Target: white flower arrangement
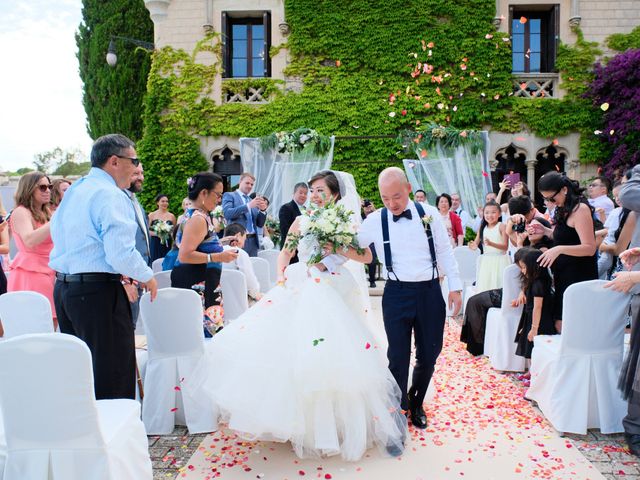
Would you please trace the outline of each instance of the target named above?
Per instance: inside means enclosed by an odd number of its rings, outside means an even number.
[[[433,217],[430,215],[424,215],[422,218],[422,222],[425,227],[433,222]]]
[[[356,230],[351,221],[352,211],[346,210],[344,206],[332,202],[322,207],[312,206],[303,212],[299,221],[299,234],[289,235],[286,247],[291,250],[296,249],[300,242],[313,244],[314,253],[307,263],[311,265],[319,262],[323,258],[322,247],[327,244],[333,244],[332,253],[337,253],[341,250],[346,252],[349,247],[354,247],[359,253],[363,251],[359,246],[356,239]]]
[[[216,220],[219,224],[220,230],[224,229],[226,226],[226,221],[225,219],[223,210],[221,206],[217,206],[214,210],[210,212],[210,214],[211,218]]]
[[[159,220],[154,222],[154,223],[148,228],[158,236],[161,242],[165,246],[169,247],[169,241],[173,229],[173,225],[167,221]]]

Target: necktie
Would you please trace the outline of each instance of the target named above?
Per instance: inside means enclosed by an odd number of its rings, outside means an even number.
[[[408,209],[398,215],[393,215],[393,221],[396,222],[400,219],[403,218],[410,220],[412,219],[412,214],[410,210]]]
[[[253,223],[252,214],[251,209],[248,209],[248,219],[246,227],[247,229],[247,233],[252,234],[250,233],[255,233]],[[243,199],[244,197],[245,204],[248,204],[251,200],[249,196],[245,194],[243,194]]]

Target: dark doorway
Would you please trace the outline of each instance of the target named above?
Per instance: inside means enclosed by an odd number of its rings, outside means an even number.
[[[503,179],[505,175],[513,173],[519,173],[522,181],[526,183],[527,177],[527,167],[525,163],[526,157],[524,153],[518,151],[517,147],[513,144],[512,144],[507,147],[498,151],[495,158],[499,162],[495,170],[491,172],[494,192],[497,193],[499,189],[499,184]],[[508,200],[507,198],[503,198],[502,201]]]
[[[536,157],[537,162],[535,169],[535,185],[530,186],[530,190],[535,192],[535,204],[539,211],[544,211],[545,209],[544,202],[542,196],[538,191],[536,187],[539,179],[541,176],[550,171],[565,172],[565,166],[566,154],[551,144],[543,150],[539,151]]]
[[[230,148],[225,147],[220,153],[212,157],[213,163],[213,172],[221,175],[224,181],[224,191],[231,191],[231,177],[239,175],[242,173],[242,166],[240,158],[240,155],[236,155]]]

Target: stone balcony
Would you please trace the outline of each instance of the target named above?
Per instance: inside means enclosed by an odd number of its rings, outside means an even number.
[[[559,98],[559,74],[555,73],[522,73],[518,74],[514,73],[513,76],[514,96],[528,98]]]

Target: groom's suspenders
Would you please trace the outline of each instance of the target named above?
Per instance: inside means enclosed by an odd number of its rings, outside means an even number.
[[[388,215],[388,211],[386,207],[381,211],[382,230],[384,254],[385,265],[389,279],[392,273],[397,282],[399,279],[393,270],[392,259],[389,236]],[[439,276],[438,271],[436,254],[431,225],[427,222],[425,230],[427,237],[432,263],[432,280]],[[426,215],[423,208],[419,203],[414,202],[417,211],[421,220]]]

